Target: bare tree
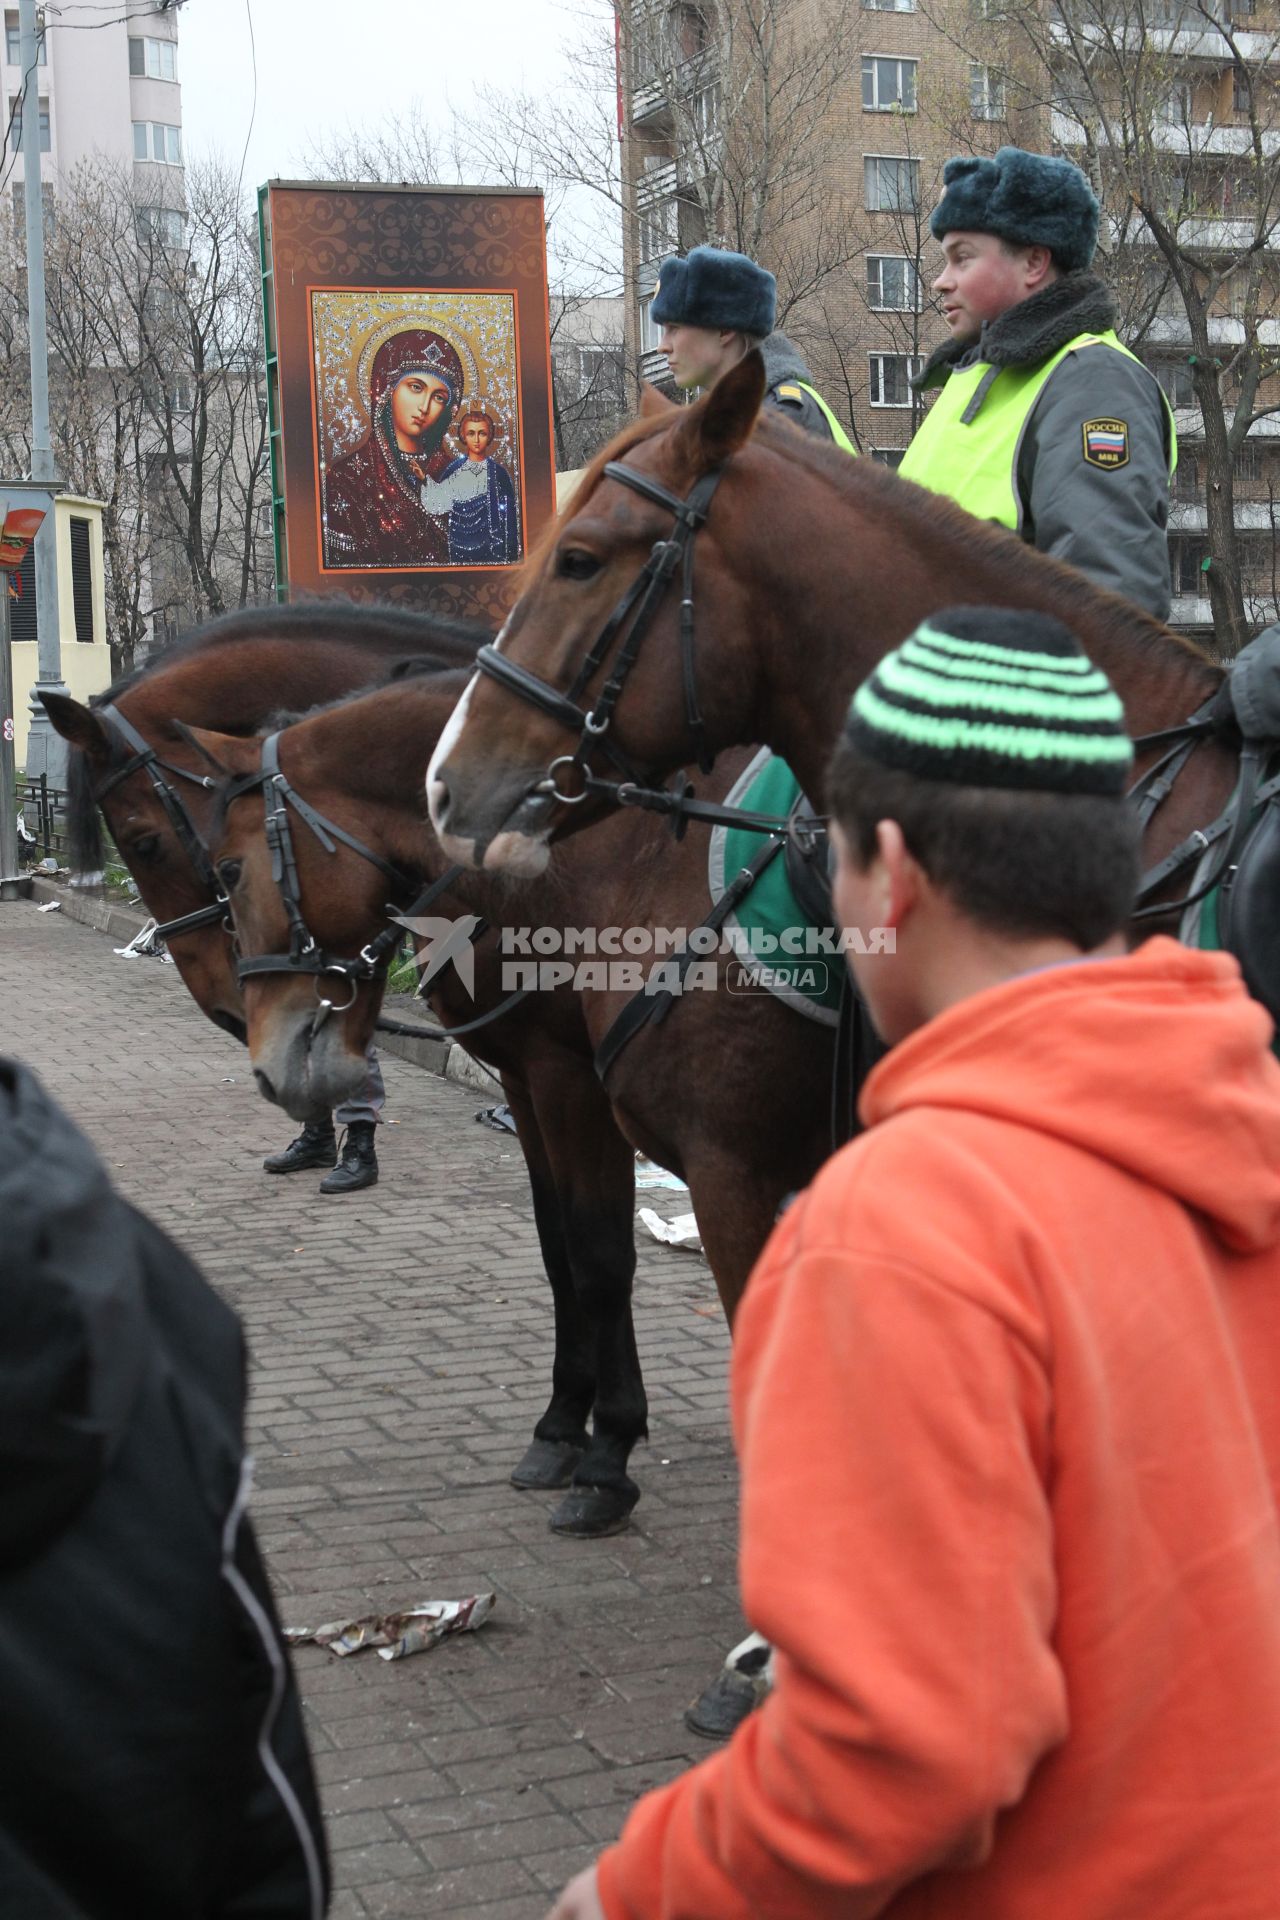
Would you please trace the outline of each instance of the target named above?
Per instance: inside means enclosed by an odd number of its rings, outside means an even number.
[[[1229,656],[1245,642],[1259,615],[1265,568],[1247,565],[1236,502],[1236,467],[1252,428],[1280,410],[1280,363],[1275,336],[1277,224],[1280,220],[1280,35],[1252,18],[1252,0],[1033,0],[986,0],[984,19],[970,6],[931,0],[937,21],[958,46],[1002,59],[1011,112],[1049,139],[1085,167],[1104,204],[1101,269],[1118,294],[1126,332],[1151,355],[1165,349],[1174,403],[1195,408],[1204,445],[1200,466],[1207,537],[1203,575],[1219,650]]]

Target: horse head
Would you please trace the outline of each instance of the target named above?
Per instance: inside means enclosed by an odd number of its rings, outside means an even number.
[[[483,670],[473,677],[430,762],[427,786],[432,821],[450,859],[531,877],[546,867],[551,839],[599,813],[604,801],[573,786],[583,767],[655,778],[745,736],[754,692],[745,652],[736,642],[748,622],[747,587],[728,560],[720,530],[739,512],[752,477],[737,458],[752,434],[764,391],[763,361],[752,351],[693,408],[651,407],[597,458],[571,502],[526,566],[523,590]],[[681,604],[689,584],[696,603],[696,649],[682,639]],[[521,671],[543,683],[541,696],[518,698]],[[621,659],[625,662],[625,695],[608,691]],[[699,500],[718,487],[705,527]],[[672,507],[692,495],[689,524]],[[619,478],[612,462],[623,462],[638,484]],[[705,727],[691,729],[691,718],[705,707]]]
[[[69,696],[46,692],[42,697],[52,725],[74,750],[69,759],[69,821],[74,866],[81,872],[100,872],[105,856],[98,820],[99,808],[149,914],[162,925],[208,909],[216,899],[202,855],[214,809],[213,783],[201,755],[152,709],[144,680],[119,694],[111,706],[156,756],[150,761],[109,718],[105,709],[86,706]],[[238,1040],[245,1039],[244,1009],[235,976],[231,944],[224,926],[216,920],[167,935],[167,943],[182,980],[206,1016]]]
[[[259,782],[237,793],[237,787],[262,771],[263,742],[192,728],[183,731],[222,780],[213,860],[234,919],[238,968],[264,957],[303,958],[303,968],[261,972],[250,969],[240,981],[251,1061],[259,1092],[302,1122],[315,1122],[360,1093],[367,1075],[366,1054],[381,1005],[383,980],[342,972],[342,961],[357,962],[372,928],[384,923],[388,880],[380,868],[328,835],[329,845],[298,819],[290,830],[290,856],[295,865],[285,884],[264,830],[267,803]],[[329,813],[330,797],[308,773],[307,722],[282,732],[282,770],[304,782],[309,802]],[[334,965],[317,972],[316,954]],[[314,944],[302,955],[303,937]]]

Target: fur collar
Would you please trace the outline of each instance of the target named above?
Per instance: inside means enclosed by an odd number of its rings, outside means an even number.
[[[1105,331],[1114,327],[1118,312],[1112,294],[1097,276],[1086,273],[1068,274],[984,325],[978,342],[947,340],[932,352],[924,370],[914,383],[920,390],[940,387],[959,364],[977,361],[996,367],[1032,365],[1044,360],[1082,333]]]

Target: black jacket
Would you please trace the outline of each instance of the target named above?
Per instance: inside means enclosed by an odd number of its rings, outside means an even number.
[[[322,1829],[297,1695],[245,1504],[250,1483],[244,1451],[245,1353],[239,1322],[192,1265],[150,1222],[117,1197],[91,1147],[22,1066],[0,1060],[0,1804],[0,1916],[13,1920],[315,1920],[327,1910],[328,1878]]]

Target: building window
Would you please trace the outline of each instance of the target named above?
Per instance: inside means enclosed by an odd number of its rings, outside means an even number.
[[[8,65],[21,68],[20,20],[16,11],[5,11],[5,57]],[[39,32],[37,64],[44,67],[47,63],[46,40],[43,32]]]
[[[678,251],[679,243],[678,220],[678,206],[674,197],[654,201],[640,208],[637,214],[637,241],[639,261],[643,264],[655,263]]]
[[[92,644],[95,638],[94,631],[90,523],[85,518],[71,517],[69,521],[69,538],[74,626],[77,643]]]
[[[179,210],[146,205],[135,208],[135,221],[139,242],[144,245],[154,243],[173,250],[182,250],[186,243],[186,215]]]
[[[1169,82],[1167,87],[1156,100],[1154,110],[1156,119],[1165,124],[1177,127],[1190,127],[1193,119],[1193,88],[1191,83],[1186,81]]]
[[[979,120],[997,122],[1006,119],[1005,77],[999,70],[973,61],[970,65],[970,107],[972,116]]]
[[[897,111],[912,113],[916,111],[916,75],[918,62],[913,59],[900,59],[865,55],[862,60],[862,103],[864,111],[882,112]]]
[[[134,159],[143,161],[151,159],[160,164],[182,165],[181,134],[179,127],[158,123],[133,122]]]
[[[916,0],[862,0],[862,6],[864,10],[868,10],[892,12],[908,12],[916,10]]]
[[[1162,362],[1153,368],[1156,377],[1171,405],[1176,408],[1185,408],[1195,406],[1196,402],[1192,369],[1185,361]]]
[[[1204,576],[1204,569],[1208,556],[1207,540],[1179,534],[1170,541],[1171,587],[1175,595],[1185,597],[1206,597],[1207,585]]]
[[[864,157],[864,183],[865,203],[868,210],[877,211],[915,210],[918,204],[919,161],[912,159],[869,155]]]
[[[721,112],[721,98],[719,84],[714,84],[699,90],[693,95],[690,105],[690,114],[695,138],[705,142],[715,139],[719,132]]]
[[[1233,110],[1238,113],[1247,113],[1251,110],[1252,98],[1252,88],[1250,78],[1246,68],[1237,64],[1233,69],[1233,95],[1232,100]]]
[[[167,80],[176,80],[176,45],[172,41],[147,38],[129,38],[129,68],[131,75]]]
[[[873,460],[896,471],[900,466],[904,457],[905,449],[899,448],[873,448],[870,453]]]
[[[661,330],[652,317],[651,304],[653,296],[651,292],[640,300],[639,350],[642,356],[660,350]]]
[[[11,125],[10,146],[15,153],[21,151],[22,139],[23,109],[20,99],[16,96],[10,99],[10,121]],[[39,147],[41,152],[49,152],[51,148],[51,123],[48,99],[41,99],[38,104],[39,128]]]
[[[870,354],[869,359],[870,374],[869,385],[870,404],[874,407],[908,407],[911,403],[910,379],[919,371],[921,363],[918,357],[901,354]]]
[[[1201,500],[1199,462],[1195,455],[1180,451],[1174,477],[1174,498],[1181,502],[1196,502]]]
[[[867,295],[869,307],[874,311],[903,312],[918,312],[921,308],[921,291],[919,273],[914,263],[905,256],[885,256],[869,255],[867,259]]]
[[[1257,446],[1247,446],[1238,450],[1233,463],[1233,478],[1236,483],[1260,483],[1264,477],[1262,456]],[[1178,471],[1181,472],[1182,456],[1180,456]]]

